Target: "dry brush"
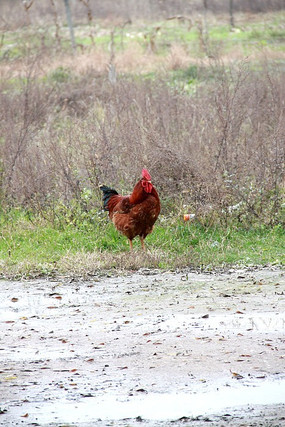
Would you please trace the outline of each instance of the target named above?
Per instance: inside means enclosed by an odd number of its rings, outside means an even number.
[[[285,82],[278,70],[271,70],[268,64],[258,64],[255,71],[245,63],[229,67],[216,63],[206,71],[190,95],[172,87],[166,82],[121,77],[114,86],[91,69],[82,76],[72,76],[59,82],[41,80],[33,73],[34,67],[28,67],[25,76],[19,81],[2,80],[0,105],[1,111],[0,167],[1,201],[3,206],[21,205],[43,213],[59,204],[69,206],[76,201],[85,210],[100,206],[98,184],[104,182],[126,192],[130,190],[143,165],[149,168],[167,209],[184,203],[202,218],[227,221],[233,216],[242,222],[259,222],[273,224],[280,222],[280,213],[284,195],[285,123],[284,117]]]

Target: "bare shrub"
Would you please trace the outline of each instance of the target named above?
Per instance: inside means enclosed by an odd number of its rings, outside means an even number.
[[[44,125],[49,109],[52,104],[52,90],[47,88],[43,89],[40,85],[36,84],[33,74],[34,70],[34,63],[27,66],[25,75],[18,81],[16,86],[11,90],[8,83],[3,85],[1,92],[1,127],[3,134],[3,138],[0,148],[0,154],[3,168],[2,191],[6,196],[19,202],[24,201],[28,193],[44,190],[39,180],[41,175],[36,178],[37,170],[41,165],[41,155],[40,150],[37,150],[37,157],[34,164],[30,163],[29,152],[37,137],[38,132]]]
[[[215,93],[215,102],[218,119],[219,132],[218,149],[215,169],[222,172],[223,185],[225,189],[225,205],[227,212],[231,213],[235,210],[240,220],[243,216],[249,216],[265,220],[270,223],[276,222],[277,207],[281,200],[281,185],[284,173],[285,148],[283,142],[285,133],[285,129],[283,117],[284,113],[284,82],[280,75],[272,75],[264,66],[263,73],[259,74],[250,72],[243,65],[237,72],[235,76],[224,76],[218,89]]]
[[[253,71],[244,63],[229,68],[215,62],[212,67],[197,75],[204,80],[196,89],[191,96],[169,87],[165,82],[121,78],[115,86],[90,71],[83,76],[48,84],[40,83],[27,76],[21,87],[1,91],[1,111],[3,135],[0,146],[2,193],[6,201],[31,207],[44,214],[47,208],[52,209],[56,217],[58,204],[87,210],[101,206],[97,184],[104,182],[126,193],[131,190],[143,166],[149,168],[163,200],[173,201],[172,206],[187,205],[196,212],[201,221],[212,219],[228,222],[233,217],[246,224],[255,221],[272,224],[280,221],[279,213],[282,200],[282,182],[284,178],[285,136],[284,111],[285,88],[281,73],[271,70],[268,64],[260,65],[260,71]]]

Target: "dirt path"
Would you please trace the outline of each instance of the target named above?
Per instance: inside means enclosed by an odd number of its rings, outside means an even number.
[[[73,425],[82,426],[131,425],[198,425],[268,425],[285,426],[285,272],[272,269],[234,270],[224,274],[166,273],[145,271],[122,277],[97,278],[90,282],[62,281],[0,282],[0,323],[1,327],[0,356],[1,360],[0,373],[0,426],[28,425]]]

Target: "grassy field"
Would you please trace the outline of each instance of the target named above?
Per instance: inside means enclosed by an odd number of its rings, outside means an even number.
[[[230,266],[275,265],[279,266],[284,265],[285,259],[284,247],[285,235],[284,228],[280,226],[270,227],[252,227],[248,229],[232,225],[226,228],[218,226],[204,226],[197,221],[183,222],[181,215],[173,216],[161,216],[152,234],[146,238],[147,250],[145,254],[141,250],[138,238],[134,242],[134,251],[130,253],[127,239],[119,234],[106,217],[106,213],[98,212],[93,221],[80,225],[69,224],[59,228],[52,226],[41,219],[31,221],[23,212],[13,212],[7,218],[1,217],[0,261],[1,277],[21,278],[36,277],[46,275],[80,276],[86,278],[98,274],[102,271],[123,270],[136,270],[142,268],[152,268],[173,269],[189,267],[209,271],[219,268],[229,268]]]
[[[248,15],[235,14],[235,29],[229,26],[228,17],[210,15],[206,24],[199,15],[188,20],[175,19],[153,22],[134,22],[123,25],[105,21],[93,21],[93,26],[79,24],[75,25],[76,53],[72,52],[67,26],[31,25],[2,31],[0,58],[1,92],[0,185],[0,277],[35,277],[45,275],[91,276],[105,270],[136,270],[143,267],[170,269],[189,267],[208,270],[233,266],[264,265],[284,265],[284,157],[284,95],[285,39],[284,12]],[[137,241],[133,253],[129,253],[127,238],[119,235],[102,211],[98,193],[98,183],[103,181],[128,194],[141,166],[150,167],[161,197],[163,209],[154,231],[146,240],[148,251],[143,254]],[[117,72],[117,82],[113,87],[108,78],[107,66],[112,62]],[[196,213],[196,220],[183,223],[183,212]]]
[[[41,55],[41,73],[45,74],[60,67],[75,72],[81,71],[89,67],[102,72],[112,56],[119,72],[144,74],[152,71],[159,73],[183,67],[192,63],[197,63],[212,56],[225,61],[240,60],[247,56],[252,60],[266,56],[275,60],[284,62],[285,58],[285,31],[284,26],[285,12],[264,14],[244,15],[237,15],[235,28],[231,28],[228,21],[228,17],[211,15],[207,21],[207,26],[199,15],[193,17],[190,21],[177,19],[152,22],[135,22],[124,25],[97,21],[93,26],[77,24],[74,31],[77,45],[77,57],[75,61],[71,52],[68,27],[63,26],[59,29],[51,25],[35,26],[31,25],[13,30],[3,32],[1,44],[0,59],[5,60],[2,64],[2,70],[8,68],[15,74],[21,73],[20,67],[33,55]],[[13,67],[8,61],[13,61]]]

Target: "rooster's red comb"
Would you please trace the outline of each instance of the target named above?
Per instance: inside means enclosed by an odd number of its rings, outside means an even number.
[[[151,181],[151,177],[148,171],[146,170],[148,169],[143,168],[142,171],[142,178],[146,179],[147,181]]]

